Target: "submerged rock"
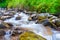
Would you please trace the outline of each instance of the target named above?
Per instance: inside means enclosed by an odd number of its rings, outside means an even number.
[[[4,15],[2,14],[4,13],[0,11],[0,16]]]
[[[22,33],[19,37],[19,40],[47,40],[41,36],[38,35],[32,32],[26,32]]]
[[[17,16],[15,20],[20,20],[21,18],[19,15],[18,18]]]

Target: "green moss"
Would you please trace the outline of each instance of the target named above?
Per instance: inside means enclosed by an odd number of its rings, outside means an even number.
[[[36,34],[32,32],[26,32],[22,33],[19,37],[19,40],[47,40],[41,36]]]

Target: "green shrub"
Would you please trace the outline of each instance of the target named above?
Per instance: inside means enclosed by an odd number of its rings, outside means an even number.
[[[47,12],[52,14],[60,12],[60,1],[58,0],[5,0],[5,1],[1,3],[1,0],[0,3],[0,7],[3,7],[12,8],[10,7],[17,8],[15,7],[28,10],[32,11],[36,11],[42,13],[40,12],[44,13],[42,12],[46,13],[47,13]]]
[[[9,0],[0,0],[0,8],[3,7],[1,8],[7,7]]]

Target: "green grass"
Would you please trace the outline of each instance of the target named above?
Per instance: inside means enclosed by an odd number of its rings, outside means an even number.
[[[40,12],[44,13],[42,12],[47,13],[47,12],[50,13],[54,14],[60,12],[60,1],[58,0],[7,0],[0,2],[0,7],[3,7],[12,8],[10,7],[17,8],[15,7],[28,10],[32,11],[36,11],[42,13]]]

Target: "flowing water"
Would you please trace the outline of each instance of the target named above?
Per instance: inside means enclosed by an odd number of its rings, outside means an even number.
[[[5,40],[12,40],[10,39],[11,33],[11,31],[10,30],[6,31],[6,34],[4,36]]]
[[[20,14],[18,13],[15,14],[14,17],[13,17],[10,19],[5,20],[4,22],[8,22],[13,24],[15,28],[16,26],[24,28],[33,29],[31,30],[38,32],[36,31],[40,32],[44,31],[42,29],[43,26],[43,28],[45,27],[41,24],[36,24],[35,21],[28,21],[29,15],[26,14],[22,12]],[[15,19],[18,15],[22,17],[21,18],[20,20],[15,20]]]
[[[43,37],[47,38],[48,37],[44,36],[44,32],[48,33],[46,31],[46,30],[42,24],[36,24],[35,21],[28,21],[28,19],[30,15],[24,14],[26,13],[20,12],[22,13],[17,13],[14,15],[15,16],[11,18],[4,21],[4,22],[8,22],[13,24],[15,28],[16,27],[19,27],[29,29],[27,30],[32,31],[39,35],[43,36]],[[6,40],[8,40],[9,37],[9,40],[10,40],[11,33],[10,35],[9,32],[10,31],[7,31],[5,36]],[[15,19],[17,16],[21,16],[21,19],[19,20],[15,20]]]

